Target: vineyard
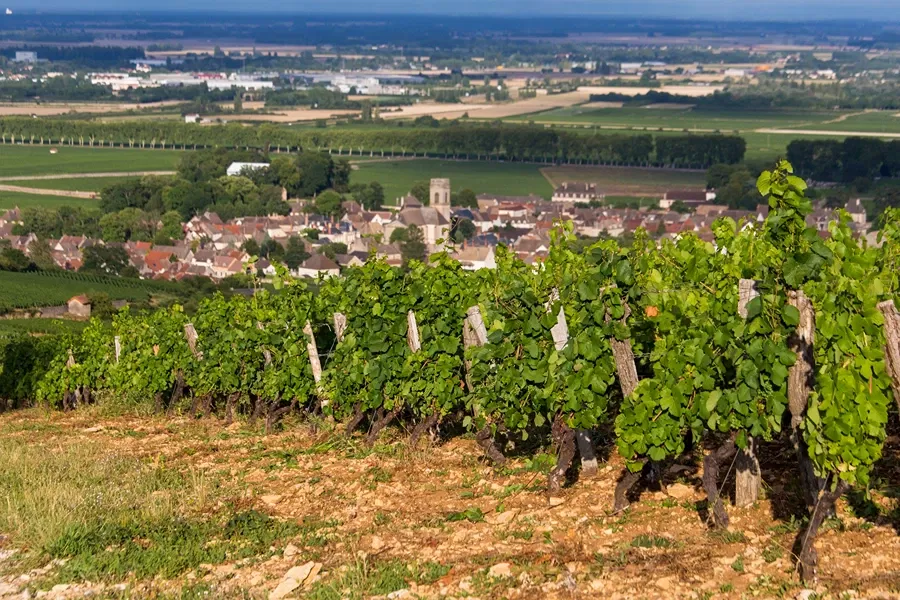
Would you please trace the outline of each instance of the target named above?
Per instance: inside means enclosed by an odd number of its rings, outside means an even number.
[[[851,489],[866,490],[885,441],[889,414],[900,391],[900,316],[892,304],[899,289],[900,212],[885,215],[880,249],[854,237],[845,219],[833,224],[827,241],[804,224],[811,207],[804,194],[805,185],[786,162],[761,176],[757,185],[772,209],[761,227],[719,220],[713,244],[691,235],[659,244],[640,234],[630,249],[602,240],[580,254],[570,250],[571,232],[563,225],[555,232],[549,258],[539,266],[527,265],[508,252],[498,251],[497,269],[468,272],[442,253],[405,271],[373,259],[342,277],[323,280],[316,295],[281,272],[273,293],[261,291],[251,297],[208,298],[191,317],[178,307],[145,314],[119,313],[110,327],[95,321],[81,332],[7,340],[0,382],[3,409],[39,404],[68,411],[109,394],[130,399],[160,413],[221,416],[229,424],[240,417],[264,424],[267,432],[282,427],[288,414],[341,421],[348,436],[361,429],[369,446],[393,423],[408,426],[411,447],[436,431],[470,433],[488,459],[499,466],[537,443],[552,441],[557,457],[546,484],[551,497],[560,491],[581,456],[581,478],[591,478],[599,468],[598,450],[614,444],[626,464],[615,493],[615,512],[625,511],[640,484],[659,481],[664,471],[697,448],[710,448],[703,460],[703,486],[708,499],[710,527],[725,530],[730,523],[720,483],[736,472],[735,504],[749,506],[759,498],[762,448],[774,441],[788,439],[807,503],[807,523],[798,536],[797,558],[804,581],[816,580],[816,536],[838,498]]]
[[[13,309],[26,309],[36,307],[63,305],[72,297],[80,294],[105,293],[113,300],[141,301],[149,299],[150,294],[171,290],[172,286],[164,282],[154,282],[116,277],[98,276],[65,271],[48,271],[31,273],[0,272],[0,312],[7,312]]]

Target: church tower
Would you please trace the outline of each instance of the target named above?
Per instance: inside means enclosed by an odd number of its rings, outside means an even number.
[[[430,206],[438,211],[449,223],[451,212],[451,203],[450,198],[451,194],[450,179],[436,178],[430,180]]]

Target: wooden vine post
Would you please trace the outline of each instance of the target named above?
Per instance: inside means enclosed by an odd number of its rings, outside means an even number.
[[[885,359],[887,370],[890,376],[895,399],[900,410],[900,313],[897,309],[892,299],[878,304],[878,308],[884,316],[884,328],[886,341],[885,354]]]
[[[307,338],[307,350],[314,380],[318,389],[320,384],[322,373],[321,365],[314,333],[310,322],[308,319],[303,327],[303,332]]]
[[[635,391],[639,382],[632,345],[630,339],[620,340],[613,335],[609,340],[615,363],[620,387],[624,398],[631,396]],[[626,468],[616,487],[614,495],[614,511],[623,511],[628,505],[627,495],[630,490],[641,478],[641,472],[632,472]],[[630,306],[625,302],[621,323],[626,323],[631,314]],[[612,318],[607,307],[604,319],[608,323],[612,322]],[[614,289],[618,287],[614,284],[608,288],[600,289],[601,296],[609,289]]]
[[[193,356],[198,360],[202,360],[203,355],[201,351],[199,351],[197,347],[198,335],[194,326],[191,322],[184,325],[185,336],[190,350]]]
[[[791,338],[789,343],[796,356],[796,363],[789,369],[788,384],[788,402],[791,415],[791,426],[790,439],[797,455],[800,468],[801,485],[807,507],[812,510],[819,498],[819,494],[824,487],[824,482],[815,475],[805,442],[799,428],[805,417],[809,396],[813,385],[814,369],[815,316],[812,304],[802,291],[789,291],[788,296],[788,303],[799,311],[799,321],[795,334]]]
[[[344,336],[347,326],[347,317],[342,313],[338,312],[333,314],[334,329],[336,337],[338,342],[343,341]]]
[[[120,336],[114,336],[114,342],[115,358],[117,365],[120,361],[121,349],[121,343]]]
[[[484,346],[487,342],[487,332],[480,309],[477,305],[469,308],[463,323],[463,334],[464,348]],[[504,464],[507,460],[493,440],[492,426],[488,425],[476,433],[476,441],[491,461],[497,464]],[[466,382],[470,393],[473,389],[470,376],[471,361],[466,360],[465,364],[466,372]]]
[[[754,437],[748,436],[746,449],[739,449],[735,462],[736,473],[735,484],[735,503],[738,508],[744,508],[752,505],[758,501],[761,484],[761,475],[759,462],[756,453],[758,442]],[[756,280],[741,279],[739,283],[739,292],[738,313],[742,319],[746,319],[748,315],[748,304],[760,295],[758,289]]]

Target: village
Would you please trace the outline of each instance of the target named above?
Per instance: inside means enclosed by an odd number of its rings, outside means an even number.
[[[106,245],[124,247],[130,262],[142,278],[176,280],[192,277],[206,277],[216,281],[245,273],[252,254],[247,250],[275,242],[283,247],[293,238],[301,240],[307,258],[291,270],[293,276],[313,278],[339,275],[344,268],[360,265],[374,255],[397,267],[404,263],[403,247],[394,234],[399,229],[417,228],[428,253],[446,251],[467,270],[496,267],[495,250],[502,243],[527,263],[539,262],[548,255],[551,230],[561,222],[570,222],[577,237],[626,239],[641,227],[656,239],[673,238],[690,232],[708,241],[713,241],[712,223],[723,216],[744,223],[762,222],[768,214],[768,206],[761,204],[754,211],[736,210],[713,203],[716,193],[703,190],[675,190],[664,193],[655,208],[615,208],[603,205],[604,196],[595,184],[567,182],[557,187],[550,201],[537,196],[503,196],[487,194],[477,195],[477,208],[451,206],[450,179],[431,179],[428,206],[410,194],[398,200],[398,206],[375,211],[366,210],[356,201],[344,201],[340,219],[309,213],[310,201],[292,201],[290,214],[239,218],[224,221],[214,212],[204,212],[183,225],[184,238],[169,246],[140,241]],[[67,235],[47,241],[57,267],[76,272],[82,267],[84,249],[105,243],[98,239]],[[21,222],[19,209],[11,209],[0,215],[0,240],[29,256],[37,235],[15,235],[12,230]],[[858,236],[870,233],[865,210],[859,199],[852,199],[845,206]],[[828,223],[836,218],[834,211],[820,206],[807,217],[808,224],[827,237]],[[254,264],[262,277],[275,276],[275,267],[264,257]],[[466,237],[452,235],[463,220],[471,223]]]

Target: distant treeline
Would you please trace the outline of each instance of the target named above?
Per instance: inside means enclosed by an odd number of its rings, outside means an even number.
[[[110,86],[96,85],[85,79],[74,79],[70,77],[55,77],[42,82],[36,82],[29,80],[4,82],[0,89],[0,101],[16,102],[49,101],[109,101],[147,103],[168,100],[181,100],[192,102],[197,106],[205,106],[211,109],[211,103],[229,101],[234,98],[234,90],[209,90],[206,84],[187,86],[165,86],[124,90],[114,94]]]
[[[859,180],[870,180],[877,177],[900,177],[900,140],[886,142],[875,138],[849,137],[842,141],[830,140],[795,140],[788,145],[787,156],[798,174],[819,181],[853,183]]]
[[[863,82],[855,84],[819,84],[807,86],[794,82],[780,82],[776,84],[757,85],[718,91],[706,96],[693,97],[654,90],[638,95],[630,95],[618,93],[596,94],[590,96],[591,102],[621,102],[628,106],[644,106],[652,104],[689,104],[701,108],[728,110],[759,110],[783,108],[810,109],[876,109],[893,110],[900,109],[900,86],[895,83],[882,83],[878,85],[868,85]]]
[[[323,87],[312,87],[306,90],[281,90],[266,93],[265,100],[267,107],[307,106],[322,109],[349,109],[358,110],[362,108],[365,101],[351,100],[344,94],[338,91],[333,91]],[[405,96],[394,96],[387,98],[379,98],[377,103],[382,106],[402,106],[412,104],[412,98]]]
[[[80,145],[111,145],[135,147],[174,148],[217,147],[297,150],[306,149],[396,155],[420,154],[445,157],[602,164],[643,165],[656,164],[668,166],[702,168],[718,163],[735,164],[743,159],[746,143],[742,137],[718,135],[694,135],[660,136],[654,141],[653,136],[569,131],[530,125],[456,124],[436,128],[394,127],[380,129],[358,128],[342,128],[295,130],[268,124],[250,127],[239,124],[200,126],[172,121],[128,121],[104,123],[90,121],[7,118],[0,120],[0,135],[3,143],[17,142],[36,143],[42,141]]]

